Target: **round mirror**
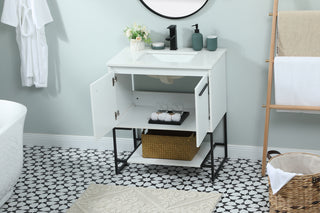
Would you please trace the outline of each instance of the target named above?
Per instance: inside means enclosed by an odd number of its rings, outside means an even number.
[[[166,18],[175,19],[184,18],[194,14],[200,10],[207,2],[209,0],[140,0],[147,8],[156,14]]]

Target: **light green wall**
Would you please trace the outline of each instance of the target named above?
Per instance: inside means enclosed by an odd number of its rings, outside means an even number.
[[[198,23],[204,36],[211,34],[218,35],[219,47],[228,48],[227,62],[228,104],[228,127],[229,143],[258,146],[262,146],[264,123],[264,110],[260,106],[265,103],[266,95],[267,71],[268,65],[264,61],[268,58],[270,37],[271,19],[267,14],[272,11],[272,0],[209,0],[208,4],[197,14],[182,20],[170,20],[159,17],[150,12],[137,0],[121,0],[117,1],[105,0],[50,0],[48,3],[55,21],[47,26],[46,30],[49,49],[49,85],[48,89],[22,88],[20,83],[19,64],[19,55],[15,39],[15,29],[0,23],[0,98],[12,100],[25,104],[28,108],[25,131],[29,133],[41,133],[75,135],[92,135],[92,129],[89,90],[89,84],[101,76],[106,72],[106,61],[129,43],[123,35],[123,29],[134,22],[144,24],[150,29],[154,40],[165,37],[168,33],[166,27],[172,24],[178,25],[178,47],[190,46],[192,24]],[[320,136],[320,115],[297,114],[272,112],[270,130],[270,145],[284,147],[314,148],[320,150],[320,144],[317,140]],[[320,4],[315,0],[281,0],[280,8],[297,9],[320,9]],[[4,1],[0,1],[1,9]]]

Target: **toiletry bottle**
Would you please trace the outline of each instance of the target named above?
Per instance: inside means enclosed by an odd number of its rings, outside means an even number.
[[[191,25],[196,27],[195,31],[192,36],[192,48],[196,51],[200,51],[203,47],[203,36],[200,32],[198,28],[198,24],[194,24],[196,25]]]

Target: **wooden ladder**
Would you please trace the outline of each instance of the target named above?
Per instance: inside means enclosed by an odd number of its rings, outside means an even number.
[[[265,123],[264,134],[263,153],[262,160],[262,173],[261,171],[262,176],[265,176],[266,168],[266,163],[268,144],[269,125],[270,117],[270,110],[272,109],[291,110],[320,110],[320,106],[307,106],[285,105],[281,105],[271,104],[272,84],[273,79],[274,61],[275,54],[276,36],[276,31],[278,12],[278,4],[279,0],[274,0],[273,11],[273,13],[268,14],[273,17],[272,22],[271,42],[270,47],[270,53],[269,60],[266,61],[269,62],[268,76],[267,97],[266,101],[266,105],[263,105],[266,109]]]

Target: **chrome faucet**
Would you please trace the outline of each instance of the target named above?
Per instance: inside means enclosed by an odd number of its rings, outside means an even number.
[[[166,38],[167,41],[170,41],[170,50],[177,50],[177,38],[176,25],[171,25],[168,27],[166,28],[169,29],[169,37]]]

